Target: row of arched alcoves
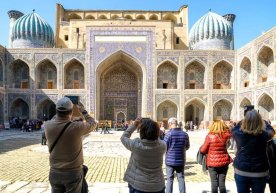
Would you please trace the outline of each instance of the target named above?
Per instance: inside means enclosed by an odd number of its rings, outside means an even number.
[[[15,60],[15,61],[8,65],[7,72],[7,86],[10,88],[19,88],[26,89],[30,88],[31,80],[35,82],[35,89],[57,89],[57,83],[58,85],[57,76],[58,72],[57,65],[50,60],[46,59],[37,64],[35,70],[35,79],[33,80],[30,77],[30,68],[28,64],[20,59]],[[84,89],[85,87],[84,71],[84,67],[82,63],[76,59],[72,59],[72,60],[65,64],[62,70],[63,75],[64,79],[63,81],[64,85],[64,89]],[[3,65],[0,60],[0,86],[3,86],[4,82],[4,74]]]
[[[223,99],[216,102],[213,106],[213,114],[212,119],[232,120],[236,119],[238,120],[243,118],[244,108],[245,105],[251,105],[252,103],[248,98],[244,98],[238,106],[239,112],[238,116],[235,116],[233,110],[234,104],[227,99]],[[201,123],[201,121],[205,121],[209,119],[209,113],[206,109],[206,104],[201,99],[195,98],[186,103],[184,107],[185,111],[184,121],[192,121],[195,123]],[[255,107],[260,113],[265,120],[274,120],[274,101],[269,95],[264,93],[258,100]],[[178,113],[180,109],[175,103],[170,100],[166,100],[162,102],[157,106],[157,120],[160,121],[167,120],[171,117],[179,117]]]
[[[137,20],[158,20],[171,21],[175,23],[177,23],[177,17],[173,14],[170,13],[164,14],[161,16],[158,14],[152,13],[154,14],[124,14],[123,16],[119,14],[92,14],[86,13],[86,16],[84,17],[79,14],[75,13],[72,13],[67,16],[67,20],[75,19],[79,19],[79,20],[83,19],[92,20],[105,20],[112,19],[110,20],[118,19]]]
[[[206,111],[206,103],[199,98],[195,98],[188,101],[184,106],[185,110],[185,121],[192,121],[195,123],[201,123],[201,122],[209,119],[208,109]],[[233,110],[234,104],[226,99],[222,99],[213,104],[213,119],[233,120],[234,113]],[[156,117],[158,121],[166,120],[171,117],[179,117],[178,113],[180,109],[175,103],[170,100],[164,100],[156,106],[156,110],[157,116]],[[256,109],[257,109],[265,120],[274,120],[274,101],[269,94],[264,93],[257,101]],[[30,105],[25,100],[21,98],[17,98],[10,103],[8,109],[10,117],[30,118]],[[42,120],[49,119],[55,114],[55,106],[54,102],[49,99],[45,99],[40,102],[36,105],[37,118]],[[252,103],[248,98],[244,98],[238,106],[239,112],[239,116],[235,119],[239,119],[243,118],[243,109],[245,105],[251,105]],[[0,122],[4,122],[4,109],[2,101],[0,101]]]

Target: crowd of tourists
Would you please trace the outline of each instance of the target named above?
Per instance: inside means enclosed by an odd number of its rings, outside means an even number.
[[[259,113],[252,108],[245,110],[245,118],[236,124],[227,125],[221,120],[215,120],[210,124],[208,133],[203,144],[199,150],[199,154],[203,156],[200,162],[209,173],[212,193],[227,193],[225,183],[229,165],[233,162],[234,170],[234,175],[238,193],[264,193],[266,184],[269,183],[271,192],[275,193],[276,181],[276,146],[275,131],[268,122],[264,121]],[[168,120],[168,131],[164,130],[164,125],[160,125],[152,119],[146,118],[137,118],[123,133],[121,137],[121,142],[131,153],[128,165],[124,175],[124,179],[128,184],[130,193],[173,193],[173,184],[175,173],[178,180],[179,188],[179,193],[186,193],[185,177],[186,152],[190,147],[190,142],[188,132],[184,131],[180,122],[174,116]],[[83,160],[82,137],[96,128],[97,122],[87,112],[81,105],[78,111],[84,115],[84,121],[71,121],[73,105],[69,98],[64,97],[59,99],[56,105],[56,115],[52,120],[45,122],[44,126],[50,154],[50,165],[49,180],[52,187],[52,193],[81,193],[88,192],[88,187],[84,177],[87,172],[87,167],[83,165]],[[229,155],[227,150],[231,144],[231,139],[236,142],[236,154],[234,158]],[[165,160],[167,181],[166,184],[162,168],[164,155],[165,155]],[[131,137],[134,131],[139,131],[140,137],[133,139]]]
[[[19,129],[24,132],[29,132],[36,131],[41,129],[42,121],[40,120],[35,119],[31,119],[15,117],[11,117],[10,116],[9,121],[10,128]]]

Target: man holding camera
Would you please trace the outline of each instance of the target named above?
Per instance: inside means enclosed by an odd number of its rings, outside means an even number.
[[[72,101],[67,97],[63,97],[57,101],[56,106],[56,116],[52,120],[45,122],[45,134],[48,141],[48,146],[50,154],[49,161],[50,159],[50,167],[49,180],[52,187],[52,193],[59,193],[63,192],[70,193],[80,193],[82,188],[83,177],[83,157],[82,140],[83,136],[91,132],[96,126],[96,122],[88,113],[83,107],[79,106],[78,107],[79,112],[85,117],[85,121],[72,121],[73,105]]]

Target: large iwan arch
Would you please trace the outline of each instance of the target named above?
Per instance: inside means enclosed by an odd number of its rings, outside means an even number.
[[[96,102],[97,106],[96,111],[97,116],[99,120],[115,120],[118,113],[122,112],[126,112],[125,117],[129,120],[134,120],[137,116],[141,116],[142,112],[142,101],[143,89],[143,71],[140,65],[136,60],[136,59],[126,54],[125,52],[119,51],[110,56],[100,63],[96,71],[96,95],[97,93]]]

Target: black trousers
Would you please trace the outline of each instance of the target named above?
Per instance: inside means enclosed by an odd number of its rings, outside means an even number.
[[[220,191],[220,193],[226,193],[226,188],[225,183],[226,177],[228,170],[228,164],[227,166],[219,167],[208,167],[208,171],[210,176],[211,182],[211,192],[214,193],[218,193],[218,187]]]

